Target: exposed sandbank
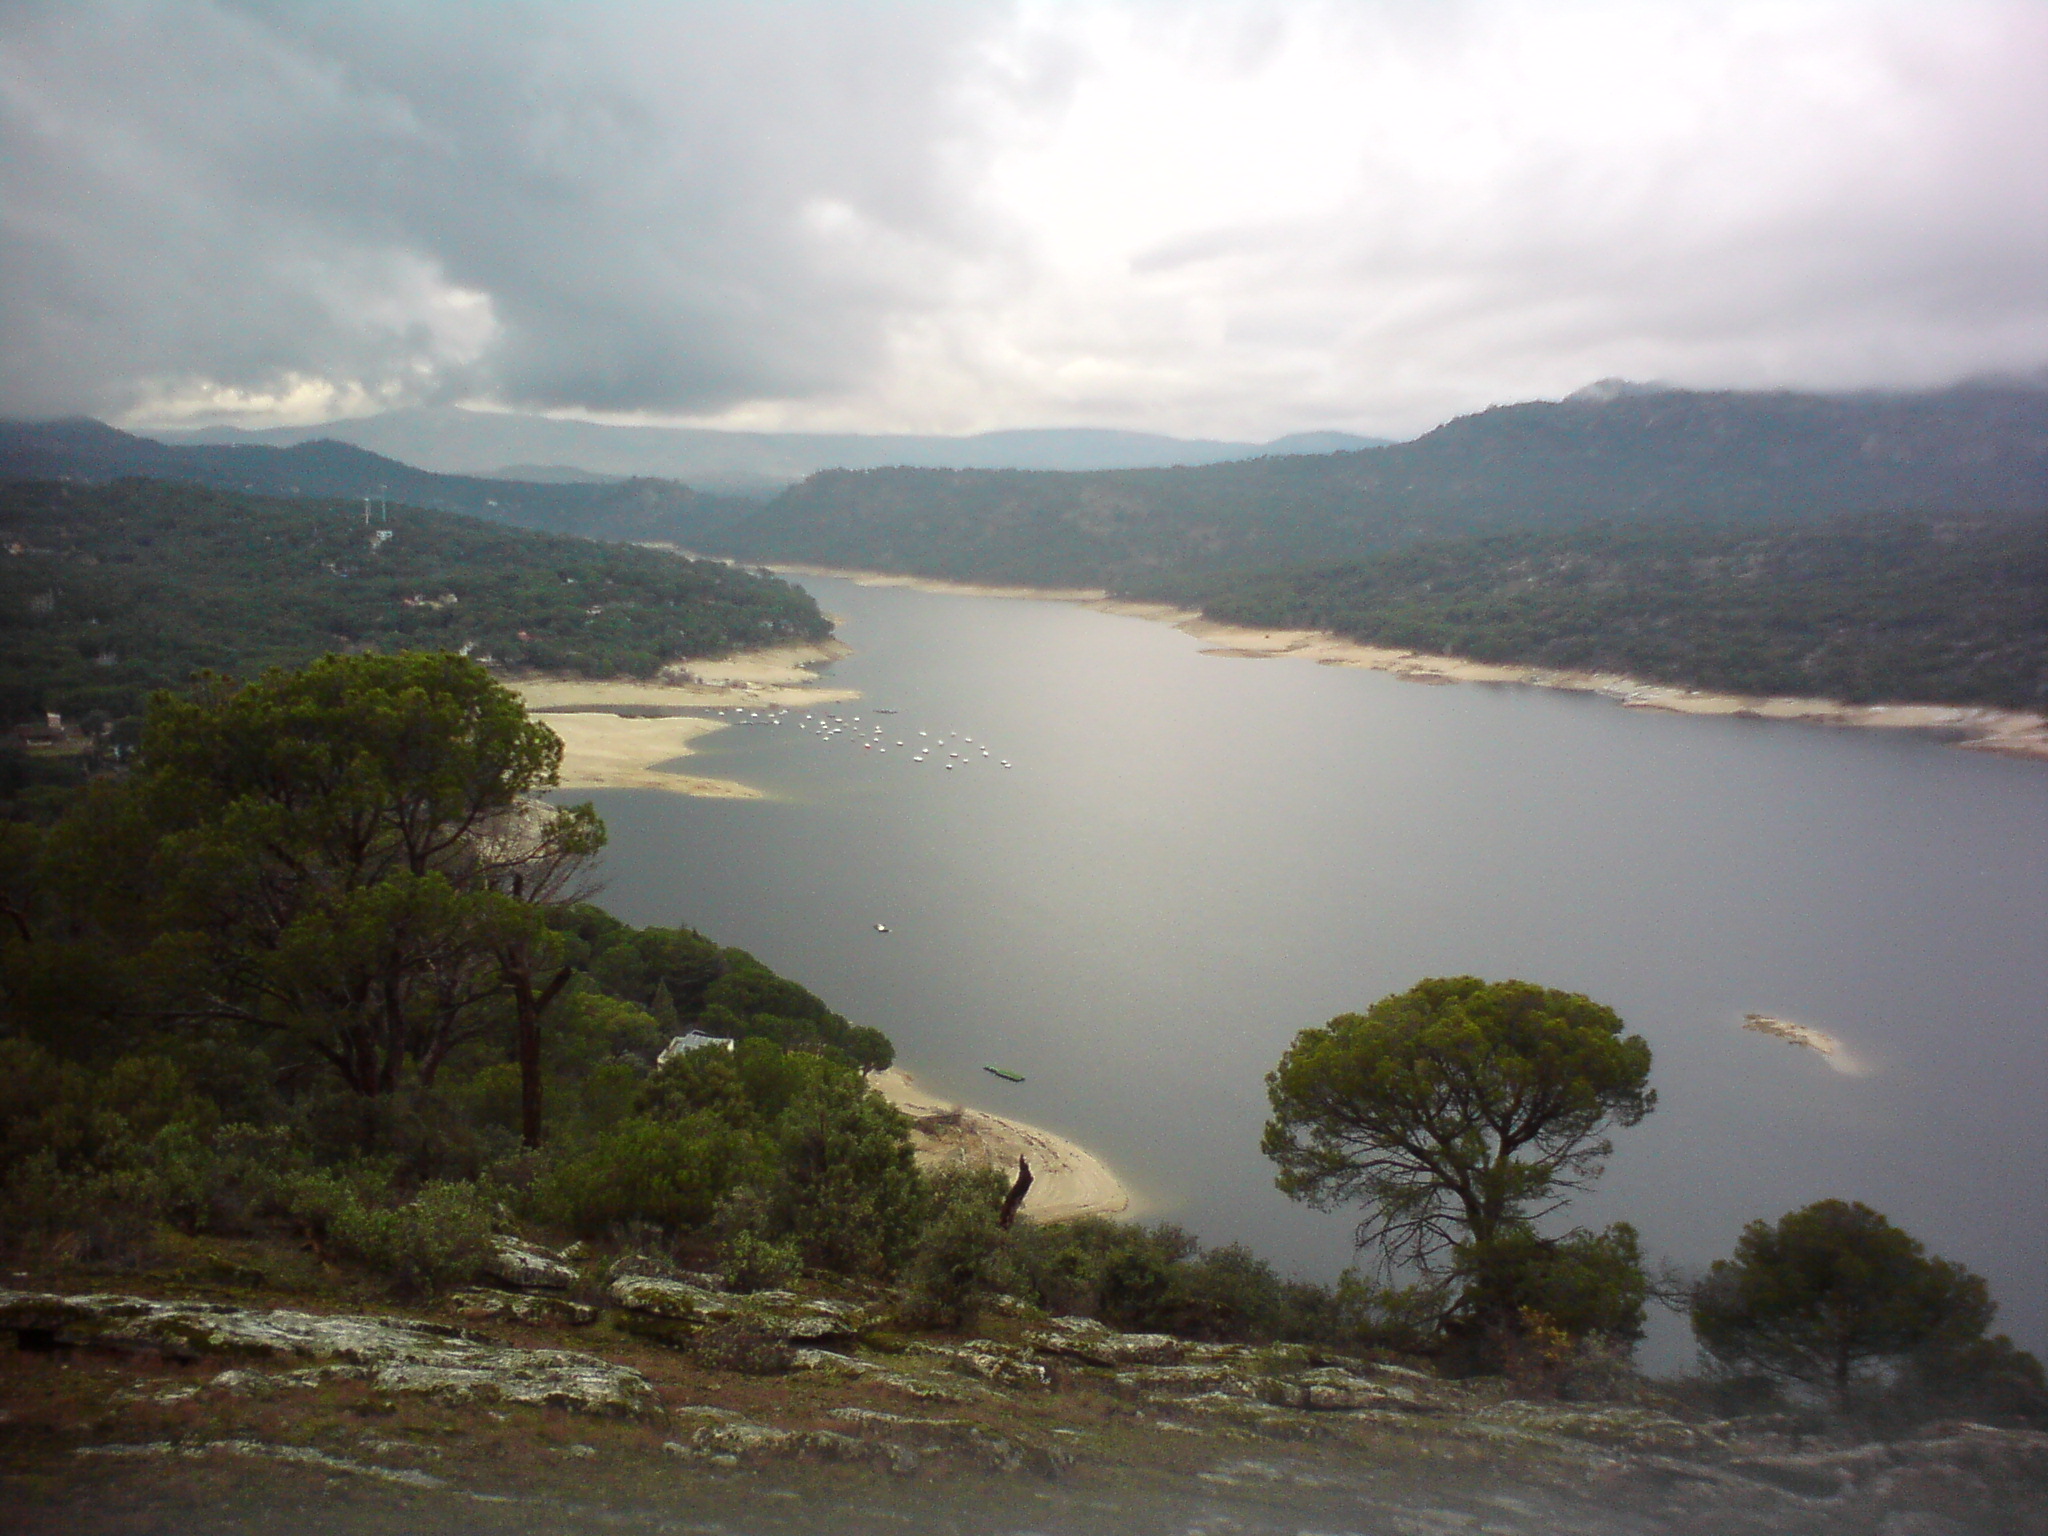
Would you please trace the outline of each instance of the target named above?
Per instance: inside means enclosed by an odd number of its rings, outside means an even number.
[[[694,739],[725,727],[726,720],[697,712],[728,707],[801,707],[855,701],[858,690],[820,686],[816,669],[849,653],[843,642],[829,642],[773,647],[713,660],[695,660],[669,667],[653,680],[597,680],[551,676],[507,679],[533,714],[540,716],[565,742],[560,784],[563,789],[648,788],[708,798],[764,798],[761,791],[745,784],[662,769],[655,765],[690,756]]]
[[[860,586],[901,588],[944,595],[1030,599],[1089,603],[1107,599],[1107,590],[1098,588],[1056,588],[959,582],[934,578],[805,564],[776,564],[766,567],[781,576],[813,575],[843,579]]]
[[[1840,1040],[1823,1030],[1776,1017],[1755,1013],[1744,1015],[1743,1029],[1777,1038],[1822,1056],[1833,1069],[1848,1075],[1865,1075],[1868,1069],[1845,1049]]]
[[[1423,685],[1468,682],[1523,685],[1595,693],[1627,706],[1696,715],[1735,716],[1853,727],[1937,732],[1970,749],[2048,760],[2048,714],[1981,707],[1902,703],[1860,705],[1818,698],[1736,695],[1655,683],[1625,675],[1514,664],[1501,664],[1361,643],[1325,631],[1251,628],[1212,622],[1199,613],[1169,604],[1111,599],[1104,590],[980,586],[892,574],[793,565],[773,567],[780,573],[836,576],[860,584],[964,595],[1029,598],[1080,603],[1102,612],[1171,624],[1207,644],[1204,654],[1233,659],[1292,658],[1385,672]]]
[[[955,1165],[992,1167],[1013,1176],[1020,1155],[1029,1159],[1034,1179],[1023,1205],[1024,1214],[1039,1222],[1054,1222],[1089,1215],[1111,1216],[1130,1213],[1132,1202],[1128,1191],[1100,1159],[1063,1136],[990,1112],[963,1108],[924,1087],[902,1069],[894,1068],[868,1075],[869,1084],[912,1119],[912,1138],[920,1165],[931,1168]]]
[[[544,721],[564,742],[560,787],[564,789],[651,788],[705,798],[762,799],[760,790],[740,783],[660,769],[656,765],[691,755],[690,741],[723,727],[724,721],[694,717],[626,717],[607,713],[578,711],[543,713]]]

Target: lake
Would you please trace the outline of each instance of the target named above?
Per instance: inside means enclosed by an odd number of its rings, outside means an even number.
[[[945,596],[804,577],[855,652],[830,674],[863,701],[819,710],[885,726],[884,751],[785,722],[718,732],[689,767],[770,790],[771,801],[709,801],[638,790],[592,795],[612,832],[602,903],[633,923],[685,924],[750,951],[896,1042],[901,1063],[944,1093],[1067,1133],[1107,1158],[1154,1214],[1326,1281],[1349,1262],[1351,1220],[1297,1207],[1276,1192],[1259,1147],[1264,1078],[1296,1031],[1438,974],[1516,977],[1585,993],[1613,1007],[1654,1046],[1658,1111],[1618,1136],[1606,1177],[1572,1212],[1578,1222],[1635,1221],[1651,1254],[1694,1268],[1729,1252],[1743,1223],[1829,1196],[1862,1200],[1991,1281],[2006,1332],[2041,1353],[2048,1334],[2048,767],[1887,733],[1631,710],[1593,696],[1514,686],[1422,686],[1364,670],[1211,656],[1171,627],[1053,602]],[[1791,1019],[1839,1037],[1851,1069],[1740,1026],[1750,1011]],[[1663,1369],[1691,1359],[1683,1321],[1664,1316],[1643,1357]],[[943,732],[953,737],[923,764],[910,758]],[[1024,1074],[1016,1086],[983,1073],[985,1063]]]

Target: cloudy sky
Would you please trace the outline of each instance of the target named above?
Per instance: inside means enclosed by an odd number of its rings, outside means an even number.
[[[589,0],[392,0],[0,0],[0,415],[91,413],[130,423],[310,421],[413,403],[455,403],[740,427],[937,432],[1083,424],[1255,439],[1324,426],[1403,434],[1490,402],[1555,395],[1608,374],[1711,386],[1915,384],[2048,365],[2048,0]]]

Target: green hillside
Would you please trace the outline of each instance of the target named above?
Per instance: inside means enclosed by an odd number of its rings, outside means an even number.
[[[1597,526],[1564,533],[1523,533],[1420,543],[1364,560],[1295,571],[1221,577],[1187,583],[1172,593],[1220,621],[1256,626],[1322,628],[1370,643],[1499,662],[1614,672],[1717,691],[1824,696],[1854,702],[1917,701],[2039,709],[2048,706],[2048,516],[1933,518],[1869,515],[1805,525],[1705,523]]]
[[[896,469],[820,473],[744,520],[709,532],[701,548],[750,560],[818,562],[955,579],[1134,588],[1195,573],[1350,559],[1421,539],[1572,527],[1599,520],[1801,519],[1874,512],[1975,515],[2048,509],[2048,390],[1981,386],[1911,394],[1823,395],[1667,392],[1506,406],[1454,421],[1411,443],[1354,452],[1276,457],[1186,468],[1086,473]]]
[[[371,526],[358,502],[279,499],[143,479],[104,484],[0,483],[0,673],[9,720],[43,709],[133,715],[151,689],[180,683],[200,667],[246,676],[270,665],[299,665],[326,651],[465,650],[505,667],[601,675],[649,675],[669,661],[773,643],[825,638],[831,627],[807,593],[780,580],[647,549],[523,531],[448,513],[394,505]]]

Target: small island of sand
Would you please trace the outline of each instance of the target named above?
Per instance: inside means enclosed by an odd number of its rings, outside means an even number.
[[[1814,1027],[1759,1013],[1746,1013],[1744,1017],[1743,1029],[1777,1038],[1817,1054],[1835,1071],[1850,1076],[1865,1076],[1871,1070],[1865,1063],[1852,1056],[1837,1037]]]
[[[952,1104],[929,1090],[899,1068],[869,1074],[869,1084],[912,1120],[912,1139],[920,1165],[930,1169],[947,1166],[991,1167],[1013,1175],[1020,1155],[1029,1159],[1034,1177],[1023,1212],[1038,1223],[1055,1222],[1079,1217],[1130,1214],[1131,1194],[1100,1159],[1063,1136],[1005,1117]]]
[[[1838,1055],[1841,1049],[1840,1042],[1826,1032],[1801,1024],[1757,1013],[1749,1013],[1744,1016],[1744,1029],[1766,1034],[1830,1057]]]
[[[849,653],[840,641],[777,647],[669,667],[653,680],[586,679],[546,676],[511,679],[507,682],[565,743],[559,786],[564,789],[648,788],[706,798],[759,799],[763,793],[748,785],[671,770],[659,766],[690,755],[693,740],[724,727],[725,719],[700,713],[706,709],[801,707],[853,701],[859,691],[822,686],[816,669]]]

